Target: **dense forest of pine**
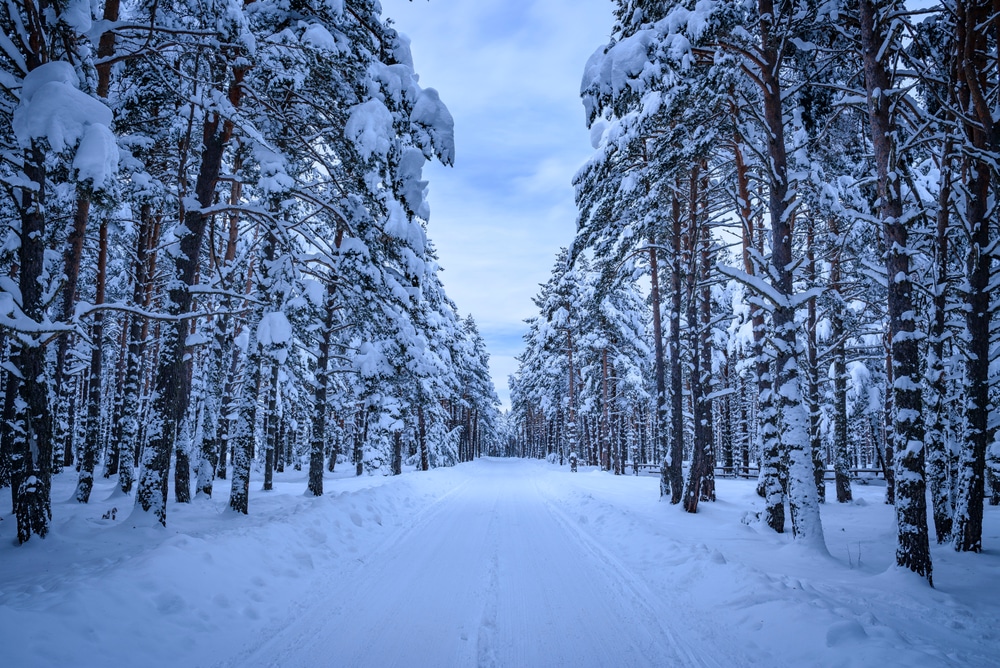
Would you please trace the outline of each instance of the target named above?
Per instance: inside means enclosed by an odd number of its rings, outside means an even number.
[[[596,152],[574,179],[580,212],[577,239],[556,260],[550,280],[542,286],[519,369],[511,379],[512,409],[507,444],[516,454],[582,461],[619,473],[645,465],[661,471],[661,494],[694,513],[700,501],[713,499],[715,473],[757,475],[765,507],[760,520],[783,532],[787,506],[795,539],[824,550],[820,513],[828,470],[839,502],[850,501],[852,472],[875,469],[887,479],[887,502],[895,504],[898,532],[897,563],[931,580],[930,534],[962,551],[981,552],[984,502],[1000,503],[1000,445],[997,441],[996,261],[1000,151],[1000,16],[995,2],[948,0],[920,10],[901,0],[691,2],[617,0],[612,38],[586,65],[581,91]],[[691,463],[686,481],[682,461]]]
[[[765,508],[759,520],[780,533],[788,522],[796,540],[825,550],[819,509],[831,474],[838,503],[851,501],[851,477],[865,470],[882,474],[898,525],[897,563],[931,580],[930,535],[962,551],[981,552],[984,503],[1000,503],[995,273],[1000,223],[1000,15],[995,2],[954,0],[919,9],[901,0],[616,0],[612,38],[586,64],[581,90],[595,153],[575,177],[579,230],[536,297],[506,417],[500,414],[483,341],[471,316],[461,318],[442,287],[436,250],[427,235],[426,161],[454,162],[453,121],[436,91],[419,86],[407,42],[382,15],[378,0],[152,2],[13,0],[0,7],[0,384],[0,486],[10,488],[21,543],[49,531],[52,475],[78,475],[75,500],[88,502],[95,475],[114,476],[141,512],[166,525],[169,488],[181,504],[227,480],[231,508],[247,514],[251,469],[262,470],[265,490],[283,466],[308,467],[308,492],[323,494],[323,472],[339,464],[398,475],[405,463],[424,470],[491,453],[585,463],[618,473],[657,470],[661,495],[690,513],[715,497],[715,474],[757,476]]]
[[[166,525],[169,488],[179,504],[214,492],[218,480],[227,479],[230,507],[246,514],[251,467],[262,468],[264,489],[284,466],[308,467],[308,492],[323,494],[323,472],[341,462],[363,470],[399,473],[405,461],[421,469],[467,460],[491,446],[500,416],[484,343],[471,316],[462,319],[442,288],[435,249],[426,234],[428,212],[421,172],[426,160],[454,160],[453,120],[435,90],[418,86],[407,41],[383,18],[377,0],[142,2],[70,0],[15,0],[0,7],[0,236],[0,347],[3,399],[0,439],[0,487],[10,487],[20,542],[46,534],[51,518],[51,476],[78,474],[75,500],[88,503],[95,475],[116,476],[122,493],[135,495],[137,510]]]

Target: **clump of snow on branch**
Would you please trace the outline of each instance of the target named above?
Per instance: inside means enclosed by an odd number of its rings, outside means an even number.
[[[391,147],[391,139],[394,135],[392,114],[381,100],[371,99],[353,107],[345,128],[345,133],[363,159],[368,160],[374,155],[384,158],[388,153]]]
[[[28,73],[22,84],[20,105],[13,112],[12,125],[18,145],[27,150],[34,142],[43,141],[57,154],[68,154],[75,149],[72,165],[81,181],[90,180],[96,189],[107,185],[109,178],[117,172],[119,156],[118,148],[110,128],[113,118],[112,111],[102,102],[79,90],[79,79],[72,65],[62,60],[42,65]]]
[[[432,147],[435,155],[446,165],[453,165],[455,155],[454,120],[446,106],[441,100],[437,91],[431,87],[423,90],[414,105],[410,118],[414,131],[415,139],[418,144],[426,148]]]

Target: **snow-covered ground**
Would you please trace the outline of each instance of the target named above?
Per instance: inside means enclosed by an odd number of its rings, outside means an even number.
[[[822,508],[829,557],[812,553],[750,521],[759,503],[750,481],[718,480],[719,502],[702,504],[694,517],[658,500],[655,477],[616,476],[583,468],[579,474],[539,461],[483,460],[449,469],[385,478],[330,476],[324,498],[306,497],[304,472],[279,474],[274,492],[253,492],[249,517],[225,512],[227,488],[216,499],[169,507],[168,529],[133,523],[130,499],[112,494],[110,482],[99,480],[90,505],[70,503],[75,475],[56,477],[53,531],[49,537],[16,547],[13,516],[0,515],[0,639],[4,666],[590,666],[994,666],[1000,664],[1000,512],[987,508],[984,555],[957,554],[947,547],[933,546],[935,588],[893,567],[894,533],[892,509],[882,503],[884,487],[855,485],[856,503]],[[101,517],[117,507],[116,520]]]

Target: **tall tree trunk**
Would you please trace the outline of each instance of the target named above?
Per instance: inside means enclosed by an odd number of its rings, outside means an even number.
[[[784,507],[785,494],[782,478],[783,463],[778,435],[776,411],[773,400],[770,360],[766,346],[767,331],[764,311],[758,300],[751,299],[749,313],[753,339],[754,377],[757,409],[755,413],[758,424],[756,435],[761,441],[755,446],[759,453],[759,471],[758,494],[765,499],[765,524],[778,533],[783,533],[785,520]],[[758,263],[763,257],[763,226],[756,227],[751,208],[749,172],[744,155],[744,141],[737,122],[734,140],[734,155],[736,167],[738,208],[742,231],[742,258],[745,272],[753,277],[758,274]],[[748,434],[747,446],[744,452],[744,472],[749,476],[749,460],[751,445]],[[731,102],[731,112],[735,119],[739,116],[735,102]],[[755,233],[760,239],[755,246]]]
[[[807,398],[809,438],[818,501],[824,504],[826,499],[825,466],[822,440],[820,430],[821,409],[820,402],[817,327],[818,323],[816,297],[807,302],[806,336]],[[814,221],[811,215],[807,220],[806,255],[806,269],[808,285],[812,288],[817,287],[818,275],[816,267]]]
[[[908,568],[932,582],[932,568],[928,542],[920,364],[910,269],[908,231],[903,215],[900,168],[893,143],[895,128],[889,91],[894,87],[885,58],[888,35],[879,12],[871,0],[860,0],[860,15],[862,57],[871,135],[875,156],[881,216],[885,233],[887,261],[889,334],[892,360],[893,435],[895,455],[895,504],[897,520],[897,565]]]
[[[369,418],[370,409],[367,407],[359,409],[358,414],[360,417],[361,423],[360,428],[356,427],[355,431],[354,454],[354,458],[356,469],[356,476],[362,476],[364,468],[363,448],[368,436],[368,431],[370,419]]]
[[[309,492],[315,496],[321,496],[323,492],[323,472],[327,430],[328,393],[330,380],[329,365],[329,355],[333,335],[335,311],[335,287],[332,278],[326,285],[324,305],[325,314],[318,350],[312,410],[312,429],[310,445],[310,461],[308,481]]]
[[[121,420],[122,404],[122,394],[121,389],[124,383],[129,327],[129,319],[126,315],[122,320],[120,326],[118,346],[118,353],[115,367],[113,391],[111,405],[111,412],[108,439],[108,454],[104,464],[103,478],[110,478],[118,474],[121,457],[121,441],[112,437],[117,432],[116,423]]]
[[[11,461],[13,437],[12,427],[15,414],[15,402],[17,395],[18,378],[5,366],[2,371],[2,377],[4,381],[4,397],[2,411],[0,418],[0,488],[11,487]],[[0,333],[3,340],[0,346],[0,356],[6,351],[7,339],[7,330]],[[12,270],[12,278],[16,278],[16,262]],[[8,364],[13,363],[9,354],[4,361]],[[17,493],[13,490],[15,498]]]
[[[263,491],[271,491],[273,487],[273,476],[275,464],[275,459],[278,446],[278,423],[280,419],[278,411],[279,376],[281,366],[278,360],[272,358],[270,379],[268,385],[268,397],[265,415],[265,465]]]
[[[600,467],[606,471],[611,469],[611,445],[610,432],[608,381],[608,352],[606,347],[601,350],[601,368],[602,372],[601,383],[601,416],[599,425],[600,437],[599,435],[600,449]],[[617,466],[615,472],[618,473]]]
[[[928,428],[926,433],[927,473],[931,495],[933,519],[937,543],[945,543],[951,539],[953,526],[953,500],[949,468],[949,449],[947,438],[948,407],[946,401],[948,391],[947,375],[944,362],[946,338],[946,313],[949,285],[948,239],[951,192],[951,142],[946,140],[942,159],[935,242],[935,284],[933,288],[932,308],[926,365],[927,386]]]
[[[427,434],[424,408],[422,404],[417,408],[418,428],[418,440],[420,459],[420,470],[425,471],[429,471],[429,464],[427,438]]]
[[[701,500],[714,502],[716,498],[715,481],[715,433],[713,420],[715,400],[711,399],[713,374],[712,365],[713,356],[712,333],[712,307],[710,278],[715,264],[712,249],[712,236],[708,218],[708,199],[709,179],[707,161],[703,161],[702,166],[701,202],[699,279],[700,283],[699,316],[699,344],[701,383],[701,394],[700,408],[696,409],[696,421],[700,426],[704,452],[702,467],[702,478],[700,493]]]
[[[684,268],[681,251],[682,237],[682,222],[681,203],[679,197],[680,183],[678,179],[671,201],[671,303],[669,315],[670,336],[669,355],[670,379],[670,406],[669,421],[670,427],[669,474],[671,485],[671,504],[681,503],[683,496],[683,462],[684,440],[683,389],[683,369],[681,361],[681,306],[684,281]]]
[[[237,385],[241,375],[240,363],[241,359],[241,351],[237,348],[231,346],[229,367],[221,399],[222,413],[219,425],[219,457],[216,469],[216,477],[221,480],[226,480],[228,471],[227,462],[232,449],[231,444],[233,438],[234,416],[239,408],[239,401]]]
[[[668,428],[669,420],[667,404],[663,347],[661,295],[659,284],[659,266],[655,237],[650,239],[651,297],[654,347],[655,404],[654,423],[654,432],[656,439],[654,450],[662,453],[663,457],[660,474],[660,497],[671,495],[674,484],[669,447]]]
[[[44,334],[19,333],[13,343],[12,361],[18,378],[14,436],[11,447],[11,477],[18,541],[22,544],[35,535],[43,537],[47,534],[51,518],[52,422],[49,410],[45,369]],[[44,273],[45,237],[45,194],[47,186],[47,175],[44,164],[45,156],[36,144],[24,153],[24,174],[34,187],[22,188],[20,206],[19,288],[21,293],[21,309],[25,317],[34,323],[42,323],[44,319],[43,287],[40,280]]]
[[[93,486],[94,471],[100,449],[101,434],[100,429],[102,407],[101,403],[102,393],[103,339],[104,334],[103,314],[100,310],[94,313],[92,331],[93,343],[91,349],[89,392],[85,436],[82,447],[79,478],[74,497],[78,503],[88,503]],[[99,306],[105,302],[108,244],[108,225],[106,220],[101,223],[99,230],[99,248],[97,282],[95,304]]]
[[[287,428],[289,421],[286,413],[283,410],[278,421],[278,426],[276,435],[275,458],[275,472],[280,474],[284,472],[287,459],[290,455],[290,450],[286,449],[287,439]]]
[[[683,501],[685,511],[695,514],[702,492],[702,487],[706,472],[708,456],[711,449],[710,434],[710,402],[706,401],[705,383],[711,370],[704,367],[706,358],[703,346],[707,347],[707,331],[702,330],[702,320],[699,316],[700,299],[705,295],[697,289],[696,282],[701,264],[696,259],[695,247],[699,242],[701,235],[699,223],[699,179],[701,164],[695,164],[691,170],[689,188],[688,226],[685,234],[684,257],[687,270],[687,322],[691,360],[689,367],[690,398],[693,416],[692,460]]]
[[[779,38],[774,33],[776,17],[773,0],[758,0],[762,68],[760,72],[761,89],[770,163],[768,172],[771,233],[771,263],[772,285],[782,301],[774,305],[772,318],[775,340],[774,380],[775,404],[783,419],[779,439],[788,460],[788,497],[794,537],[821,551],[825,550],[811,455],[808,449],[807,417],[801,399],[802,395],[799,368],[799,352],[793,295],[792,219],[794,214],[795,196],[789,185],[783,118],[782,89],[779,74],[781,65],[778,48]]]
[[[258,289],[264,298],[255,305],[247,325],[251,336],[247,352],[245,376],[232,445],[232,479],[229,505],[232,510],[248,515],[249,489],[251,466],[256,451],[258,410],[262,382],[263,348],[255,333],[264,316],[270,281],[267,272],[275,258],[277,240],[272,232],[268,231],[265,236]]]
[[[166,504],[170,459],[176,440],[177,431],[188,405],[190,394],[190,377],[186,356],[190,352],[186,341],[189,328],[187,317],[192,310],[193,296],[191,289],[195,283],[207,220],[203,211],[213,204],[216,184],[220,175],[224,153],[232,134],[232,121],[224,121],[213,111],[206,116],[203,126],[203,148],[195,192],[200,208],[187,211],[184,217],[183,233],[179,239],[180,252],[174,260],[174,281],[168,297],[168,313],[179,320],[167,331],[157,370],[151,410],[152,416],[147,434],[148,442],[144,452],[136,504],[145,512],[152,512],[161,524],[166,525]],[[230,102],[238,108],[242,90],[243,69],[236,69],[229,93]]]
[[[989,365],[991,317],[990,303],[990,276],[993,257],[991,226],[996,223],[987,217],[990,206],[995,204],[993,173],[997,153],[1000,149],[1000,124],[995,114],[996,91],[997,5],[989,0],[959,0],[955,5],[956,36],[959,106],[964,113],[966,141],[964,172],[968,179],[964,226],[969,242],[966,263],[965,325],[967,334],[965,419],[967,444],[960,456],[957,499],[954,528],[955,548],[959,551],[981,552],[984,507],[987,447],[992,439],[989,425],[990,403]]]
[[[737,389],[733,379],[733,373],[731,359],[727,351],[724,349],[720,351],[723,356],[723,363],[721,367],[721,376],[723,387],[731,393],[722,398],[718,424],[720,432],[719,441],[721,452],[722,466],[726,475],[734,475],[735,469],[733,426],[733,402]]]
[[[148,331],[148,319],[134,313],[129,320],[124,379],[120,403],[121,409],[112,427],[112,438],[121,444],[122,454],[119,466],[119,489],[126,494],[130,494],[135,481],[134,472],[140,449],[140,411],[143,382],[143,369]],[[155,249],[159,242],[160,218],[152,215],[151,204],[145,203],[140,206],[139,229],[137,235],[135,269],[132,304],[139,309],[147,309],[151,305],[156,263]]]
[[[229,505],[232,510],[242,514],[248,514],[249,492],[251,465],[255,455],[256,428],[261,380],[262,359],[257,349],[257,341],[252,339],[250,351],[247,357],[243,391],[232,441],[232,465],[231,488]],[[255,318],[254,323],[259,322],[259,318]]]
[[[572,330],[567,330],[568,382],[568,413],[567,432],[568,454],[570,461],[571,471],[575,472],[577,469],[577,464],[578,452],[575,395],[575,380],[573,358],[573,341]]]
[[[55,472],[60,472],[63,466],[70,466],[74,460],[73,426],[71,416],[74,407],[73,382],[67,377],[68,353],[74,337],[68,333],[60,336],[57,343],[54,376],[56,391],[54,442],[54,454]],[[64,284],[62,288],[61,321],[67,323],[72,321],[75,311],[79,278],[84,244],[91,205],[90,197],[81,192],[77,197],[72,226],[63,255]]]
[[[65,283],[63,287],[62,322],[71,322],[75,308],[84,240],[92,206],[92,194],[81,189],[77,197],[73,225],[64,255],[64,267]],[[93,403],[95,398],[100,402],[100,384],[101,350],[92,350],[90,369],[92,378],[96,368],[99,386],[95,392],[92,379],[85,430],[84,451],[81,455],[81,474],[75,494],[77,502],[87,503],[93,482],[93,471],[96,461],[99,436],[100,406],[95,410]],[[57,389],[57,409],[55,456],[57,461],[72,462],[73,452],[73,431],[67,418],[72,405],[66,393],[73,384],[63,381],[71,337],[65,334],[58,341],[56,357],[55,385]],[[110,87],[111,63],[101,62],[95,67],[98,75],[97,95],[106,100]],[[109,30],[101,35],[98,47],[98,59],[108,59],[114,54],[115,34]],[[118,21],[120,0],[109,0],[104,6],[103,19],[109,22]],[[95,317],[93,328],[95,336],[103,333],[102,315],[98,313]],[[106,264],[106,229],[101,229],[101,242]],[[104,303],[102,297],[96,304]]]
[[[833,368],[833,451],[836,495],[838,503],[846,503],[853,500],[850,479],[850,471],[848,431],[846,346],[846,329],[844,321],[844,307],[842,292],[842,265],[841,250],[842,246],[838,221],[834,216],[830,218],[830,233],[834,247],[830,260],[830,293],[835,302],[830,315],[831,325]]]
[[[393,432],[393,444],[391,458],[391,472],[394,476],[402,474],[402,444],[401,431],[398,430]]]

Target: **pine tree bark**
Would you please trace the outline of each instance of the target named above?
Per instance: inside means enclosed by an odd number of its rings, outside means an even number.
[[[606,471],[611,470],[611,449],[609,405],[608,378],[608,352],[606,347],[601,350],[601,416],[599,425],[600,459],[600,468]],[[615,474],[619,473],[616,465]]]
[[[425,471],[429,471],[429,464],[426,421],[423,405],[419,405],[417,410],[418,426],[418,440],[420,460],[420,470]]]
[[[332,279],[326,285],[324,304],[324,318],[318,350],[312,411],[312,429],[310,445],[310,461],[308,481],[309,492],[315,496],[321,496],[323,492],[323,476],[327,418],[329,381],[329,356],[333,333],[335,312],[335,289]]]
[[[951,141],[946,141],[944,146],[936,223],[935,252],[935,284],[933,288],[932,308],[926,365],[929,416],[926,435],[927,473],[931,495],[933,520],[937,542],[941,544],[951,540],[953,525],[953,512],[952,493],[949,468],[949,447],[947,441],[947,376],[944,363],[946,339],[946,314],[949,286],[948,242],[951,192]]]
[[[775,404],[783,420],[779,435],[781,447],[788,459],[788,497],[794,537],[820,550],[825,551],[811,456],[808,447],[807,417],[802,402],[799,355],[793,298],[792,220],[794,213],[794,192],[790,192],[784,126],[781,83],[778,77],[781,65],[778,47],[780,40],[774,31],[777,22],[773,0],[758,0],[762,68],[760,72],[761,89],[770,163],[768,172],[771,233],[771,263],[772,285],[782,300],[774,306],[772,317],[775,338],[774,381]]]
[[[568,408],[567,435],[568,455],[570,462],[571,471],[576,472],[577,466],[578,451],[575,394],[575,378],[573,358],[573,341],[572,330],[567,330],[568,386]]]
[[[672,255],[671,270],[671,305],[669,315],[670,337],[669,356],[670,378],[670,464],[669,473],[671,484],[671,504],[680,504],[683,498],[684,417],[683,408],[683,368],[681,360],[681,314],[684,279],[684,267],[681,250],[682,244],[682,215],[679,195],[681,184],[678,178],[671,202],[671,251]]]
[[[115,421],[121,419],[122,402],[122,395],[121,388],[124,383],[125,365],[127,346],[129,320],[127,316],[121,320],[115,369],[113,383],[113,391],[111,403],[111,415],[108,433],[107,454],[104,464],[103,477],[107,479],[118,474],[121,457],[121,441],[111,438],[115,431]]]
[[[363,448],[368,436],[369,418],[369,409],[366,407],[361,407],[357,412],[355,420],[361,422],[360,426],[355,425],[355,435],[353,456],[355,465],[356,476],[362,476],[364,468]]]
[[[99,338],[96,338],[96,351],[92,348],[90,366],[91,379],[81,463],[81,476],[74,496],[78,502],[87,503],[93,483],[93,472],[99,446],[100,406],[93,407],[94,401],[100,402],[100,378],[102,362]],[[66,280],[63,290],[62,322],[70,322],[75,309],[84,238],[92,206],[92,193],[81,189],[77,198],[73,226],[64,255],[64,273]],[[70,410],[70,403],[63,390],[72,386],[63,380],[71,337],[64,334],[59,340],[56,357],[55,383],[57,390],[56,457],[61,456],[67,464],[71,463],[73,454],[73,434],[62,412]],[[99,62],[96,67],[98,78],[96,93],[99,97],[106,100],[110,89],[111,62]],[[98,46],[98,58],[102,61],[114,54],[115,34],[109,30],[101,35]],[[120,0],[110,0],[104,5],[103,20],[109,22],[118,21]],[[106,276],[107,235],[105,221],[99,234]],[[93,325],[94,337],[103,336],[103,315],[97,312]],[[93,389],[95,371],[97,375],[97,390]],[[103,294],[95,303],[103,304]],[[105,280],[105,276],[98,276],[99,283]],[[97,289],[103,293],[103,284]]]
[[[824,452],[820,430],[821,407],[820,401],[817,329],[818,322],[816,298],[812,297],[807,304],[806,332],[806,374],[809,439],[818,499],[819,503],[825,503],[826,497]],[[812,216],[807,219],[806,254],[806,270],[809,287],[816,287],[818,280],[816,265],[814,223]]]
[[[892,364],[893,431],[895,463],[895,504],[897,520],[897,565],[911,570],[932,582],[932,567],[928,540],[920,365],[910,267],[908,230],[903,215],[901,181],[892,138],[894,129],[890,96],[892,85],[887,64],[883,61],[887,36],[878,10],[871,0],[860,0],[861,47],[871,136],[875,155],[881,217],[886,238],[889,330]]]
[[[222,414],[219,426],[219,456],[216,471],[216,479],[226,480],[228,471],[227,462],[232,450],[231,443],[233,439],[234,416],[238,410],[237,384],[240,374],[241,350],[231,346],[229,369],[227,374],[221,401],[222,405]]]
[[[958,489],[954,528],[955,548],[959,551],[981,552],[985,492],[986,452],[992,436],[989,426],[990,401],[989,366],[991,318],[990,301],[990,275],[993,258],[991,226],[995,223],[987,218],[994,188],[993,175],[996,154],[1000,146],[1000,126],[994,114],[997,83],[990,73],[995,71],[996,34],[988,31],[996,29],[996,3],[988,0],[961,0],[955,3],[955,15],[959,105],[965,116],[964,128],[966,143],[964,172],[969,180],[964,224],[969,238],[966,266],[965,322],[966,328],[966,384],[965,419],[967,444],[960,454]]]
[[[54,443],[55,472],[61,472],[62,467],[72,465],[74,458],[74,431],[71,420],[74,399],[73,390],[74,384],[66,373],[68,352],[74,336],[68,333],[60,336],[57,343],[54,376],[56,391]],[[71,322],[74,315],[77,298],[77,291],[84,244],[91,205],[90,197],[80,193],[77,197],[72,226],[63,255],[64,284],[62,288],[61,321],[65,323]]]
[[[242,514],[248,514],[249,490],[251,465],[255,455],[256,428],[262,372],[262,362],[260,354],[256,351],[257,343],[251,336],[251,348],[247,357],[243,391],[232,441],[232,464],[231,487],[229,505],[232,510]],[[258,317],[253,322],[259,322]]]
[[[135,481],[135,470],[140,452],[140,410],[143,385],[143,370],[148,332],[148,319],[138,314],[133,314],[130,319],[126,355],[126,366],[120,403],[121,412],[112,426],[112,438],[120,443],[119,488],[125,494],[130,494]],[[156,247],[159,243],[160,219],[152,214],[152,207],[148,202],[140,205],[139,230],[137,235],[135,267],[135,282],[133,287],[132,304],[139,309],[148,309],[152,302],[153,280],[156,269]]]
[[[267,390],[267,402],[264,419],[265,427],[265,454],[263,491],[273,491],[273,478],[277,451],[278,425],[280,418],[277,407],[278,403],[280,365],[277,361],[272,359],[271,368]]]
[[[277,240],[271,231],[266,231],[262,254],[261,271],[263,275],[259,280],[258,292],[263,296],[264,301],[259,301],[254,307],[247,325],[251,333],[247,353],[245,376],[232,445],[232,474],[229,507],[242,514],[248,514],[249,490],[251,467],[256,451],[258,410],[262,383],[263,352],[261,344],[256,338],[255,332],[265,313],[265,303],[268,291],[266,284],[270,279],[265,275],[275,258]]]
[[[11,477],[11,462],[13,438],[12,426],[15,415],[15,402],[17,395],[18,378],[5,367],[2,376],[4,380],[4,397],[2,411],[0,418],[0,489],[12,486]],[[6,341],[0,349],[0,351],[6,350]],[[12,363],[12,358],[7,358],[6,363]],[[0,334],[6,340],[6,331]],[[16,497],[16,492],[12,487],[12,494]],[[16,272],[12,272],[16,278]]]
[[[846,329],[844,319],[844,306],[842,294],[842,267],[840,231],[836,217],[830,217],[830,233],[834,247],[830,260],[830,292],[835,302],[830,315],[831,325],[833,368],[833,454],[834,458],[836,495],[838,503],[846,503],[853,500],[850,478],[849,444],[848,437],[846,344]]]
[[[653,450],[663,455],[660,474],[660,497],[671,495],[671,504],[673,487],[672,462],[670,455],[668,432],[668,419],[665,378],[661,307],[661,293],[659,283],[659,275],[658,256],[656,248],[656,240],[653,236],[650,241],[651,295],[654,353],[655,398],[654,431],[657,440]]]
[[[693,420],[692,460],[682,505],[687,513],[695,513],[702,495],[702,488],[708,464],[708,455],[711,449],[711,405],[706,399],[705,385],[710,371],[710,351],[705,355],[708,342],[708,329],[703,329],[704,323],[701,314],[701,301],[705,296],[704,292],[697,289],[696,279],[705,268],[696,259],[695,246],[702,237],[699,222],[699,180],[701,165],[696,163],[691,170],[689,186],[688,226],[684,236],[685,241],[683,255],[686,267],[687,317],[689,335],[690,361],[689,383]],[[709,369],[704,367],[707,358]]]
[[[402,471],[402,432],[398,430],[393,432],[393,443],[391,457],[391,472],[393,476],[401,475]]]
[[[93,486],[94,473],[101,444],[101,414],[103,351],[102,343],[104,334],[103,313],[98,310],[94,315],[92,330],[89,391],[84,441],[81,450],[79,479],[74,497],[78,503],[88,503]],[[99,230],[99,253],[95,305],[101,306],[105,301],[108,247],[108,221],[102,221]]]
[[[25,332],[18,335],[13,343],[12,361],[18,377],[14,435],[11,447],[11,481],[18,540],[22,544],[35,535],[43,537],[47,534],[51,518],[52,422],[48,404],[45,364],[44,336]],[[45,319],[41,278],[44,271],[45,237],[45,195],[47,184],[44,153],[36,144],[24,153],[24,175],[35,187],[22,189],[19,209],[21,226],[18,259],[20,269],[19,284],[22,312],[31,322],[40,323]]]
[[[783,465],[773,402],[770,360],[766,348],[767,329],[763,309],[758,299],[750,299],[749,312],[753,338],[754,380],[757,409],[755,413],[758,424],[757,431],[759,458],[759,476],[757,492],[765,501],[764,521],[771,529],[779,533],[783,533],[785,520],[784,509],[785,492],[781,481]],[[738,204],[737,209],[741,221],[742,239],[742,256],[744,271],[753,277],[758,274],[755,256],[761,255],[763,244],[763,227],[755,225],[750,203],[750,185],[749,172],[744,153],[744,140],[737,121],[733,147],[736,170]],[[750,444],[749,433],[743,461],[745,474],[749,476]],[[731,112],[734,118],[739,117],[735,102],[731,102]],[[761,239],[755,243],[755,235]]]
[[[136,503],[143,512],[152,512],[161,524],[166,525],[166,503],[171,454],[175,446],[177,431],[187,409],[191,390],[189,369],[186,357],[190,351],[187,342],[188,320],[193,304],[192,288],[195,284],[207,220],[203,211],[212,205],[225,151],[232,135],[233,125],[231,121],[225,121],[216,113],[210,112],[203,122],[203,150],[194,193],[201,208],[187,211],[184,217],[184,232],[179,238],[180,251],[174,262],[174,283],[168,295],[168,313],[177,320],[167,331],[156,374],[147,443],[144,453]],[[229,91],[230,102],[238,108],[242,90],[243,70],[236,69]]]
[[[699,409],[696,409],[696,422],[700,423],[702,444],[704,451],[701,474],[700,497],[702,501],[716,502],[715,477],[715,443],[714,414],[715,400],[710,398],[712,391],[713,365],[711,277],[714,266],[711,230],[708,219],[708,195],[709,181],[707,160],[702,162],[701,202],[699,279],[700,285],[699,314],[699,344],[701,383],[702,396]]]

